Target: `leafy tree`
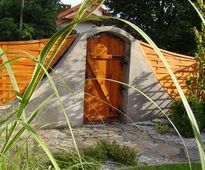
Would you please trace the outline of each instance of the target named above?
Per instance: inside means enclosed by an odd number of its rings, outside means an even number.
[[[137,25],[147,33],[154,41],[161,48],[180,53],[190,55],[194,55],[197,50],[197,43],[195,39],[195,33],[194,28],[199,29],[201,28],[200,24],[200,20],[196,13],[188,2],[187,0],[125,0],[106,0],[105,4],[109,9],[113,15],[116,15],[129,21]],[[133,35],[138,38],[137,35]]]
[[[203,102],[205,103],[205,27],[202,23],[201,30],[194,28],[195,37],[197,44],[196,58],[197,64],[196,71],[194,75],[187,80],[187,84],[190,91],[190,95],[197,98]],[[199,4],[195,4],[199,7],[198,8],[202,14],[205,14],[205,7],[202,2],[197,3]],[[205,110],[205,106],[204,107],[204,112]],[[203,4],[200,4],[201,3]]]
[[[24,0],[23,19],[22,31],[20,34],[20,13],[22,4],[22,0],[0,0],[0,40],[3,41],[7,40],[30,39],[37,39],[50,37],[56,30],[56,26],[55,21],[59,5],[59,0]]]

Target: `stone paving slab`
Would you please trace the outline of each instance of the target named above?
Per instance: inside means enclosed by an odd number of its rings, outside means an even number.
[[[75,137],[76,142],[80,150],[84,150],[85,148],[92,147],[100,140],[117,141],[121,145],[128,146],[134,148],[136,152],[140,154],[140,161],[145,163],[152,164],[165,163],[182,162],[186,162],[187,160],[182,143],[179,137],[174,133],[163,135],[159,134],[155,129],[154,125],[147,126],[141,125],[138,127],[131,125],[126,125],[118,123],[111,123],[113,124],[95,125],[87,125],[77,128],[73,128],[73,132]],[[74,149],[73,140],[72,140],[70,131],[67,129],[47,129],[39,130],[39,132],[42,137],[46,142],[50,149],[54,151],[59,148],[68,149]],[[185,139],[185,142],[190,153],[190,157],[192,161],[198,161],[198,153],[196,145],[194,139]]]

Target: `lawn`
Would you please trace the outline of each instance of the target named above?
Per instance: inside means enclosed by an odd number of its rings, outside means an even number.
[[[130,168],[126,170],[189,170],[189,165],[187,164],[168,164],[164,165],[160,165],[146,166],[142,167]],[[201,170],[201,168],[200,164],[198,164],[194,163],[193,165],[192,163],[192,170]]]

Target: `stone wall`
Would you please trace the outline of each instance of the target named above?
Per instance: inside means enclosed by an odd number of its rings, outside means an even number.
[[[101,27],[85,33],[84,33],[76,38],[76,39],[65,55],[61,58],[60,62],[56,65],[55,70],[51,75],[59,91],[64,108],[69,120],[72,125],[83,125],[84,97],[85,71],[86,60],[87,38],[98,33],[107,32],[119,37],[126,43],[126,54],[129,59],[124,76],[124,81],[133,87],[123,92],[123,109],[125,113],[122,121],[126,122],[144,120],[150,119],[164,115],[156,107],[156,106],[145,97],[142,92],[151,98],[159,106],[166,111],[171,101],[170,97],[159,83],[149,66],[136,40],[128,33],[116,27]],[[60,107],[58,99],[54,95],[51,100],[35,121],[35,124],[53,127],[60,126],[66,126],[65,117],[62,108]],[[54,93],[49,81],[45,79],[38,88],[34,94],[27,111],[28,113],[35,109],[38,105],[50,95]]]

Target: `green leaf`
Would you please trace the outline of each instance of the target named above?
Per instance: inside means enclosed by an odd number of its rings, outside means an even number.
[[[7,140],[2,150],[2,153],[5,153],[15,145],[17,141],[23,133],[25,130],[25,128],[23,127],[21,128],[20,128],[11,140]],[[31,114],[26,123],[29,125],[38,115],[42,109],[46,106],[53,96],[53,94],[48,97],[42,102],[41,103]]]
[[[53,165],[56,170],[60,170],[59,166],[58,165],[52,155],[45,143],[35,130],[25,122],[21,120],[18,120],[27,131],[28,133],[32,135],[34,139],[35,139],[45,152],[49,158]]]
[[[0,55],[2,58],[3,63],[4,61],[5,68],[6,68],[10,78],[11,82],[12,85],[16,94],[18,101],[21,102],[22,98],[20,92],[15,76],[13,72],[10,64],[8,59],[2,49],[0,47]]]
[[[167,70],[177,89],[184,105],[189,118],[194,132],[196,141],[199,151],[200,158],[202,167],[202,170],[205,170],[205,154],[203,148],[203,144],[199,129],[196,120],[188,102],[184,93],[183,92],[182,88],[181,88],[179,83],[169,64],[166,59],[161,52],[154,42],[150,39],[148,35],[141,30],[140,28],[133,24],[125,20],[121,19],[113,18],[113,19],[121,21],[127,24],[137,31],[151,46],[157,54],[163,63]]]

